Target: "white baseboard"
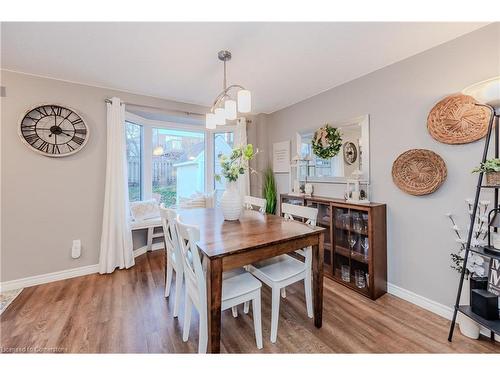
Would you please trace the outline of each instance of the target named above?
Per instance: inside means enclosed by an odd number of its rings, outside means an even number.
[[[388,282],[388,293],[405,300],[411,303],[423,308],[440,316],[446,319],[451,321],[453,314],[453,308],[442,304],[395,285]],[[491,332],[482,326],[480,331],[484,336],[489,337]],[[496,341],[500,341],[500,335],[495,335]]]
[[[67,270],[54,272],[0,283],[0,292],[10,290],[23,288],[71,278],[96,273],[98,273],[99,265],[97,264]],[[388,283],[388,293],[400,298],[425,309],[449,320],[451,320],[453,312],[452,308],[390,283]],[[134,258],[147,252],[147,245],[133,251]],[[152,244],[152,251],[164,249],[162,242]],[[488,331],[482,331],[483,334],[488,335]]]
[[[91,274],[100,272],[98,263],[93,265],[86,266],[39,275],[3,282],[0,283],[0,292],[23,288],[47,283]],[[147,252],[147,246],[134,250],[134,258]],[[164,249],[163,243],[156,243],[152,245],[152,251]]]
[[[390,283],[388,283],[388,293],[398,297],[416,305],[434,313],[449,320],[452,320],[453,310],[451,307],[444,305],[432,300],[400,287]]]
[[[49,273],[13,280],[0,283],[0,292],[5,291],[33,286],[47,283],[91,274],[98,272],[98,263],[93,265],[85,266],[66,270]]]
[[[137,249],[133,251],[134,257],[134,258],[139,256],[147,252],[147,246],[143,246],[143,247]],[[163,250],[164,248],[163,242],[152,243],[152,251]]]

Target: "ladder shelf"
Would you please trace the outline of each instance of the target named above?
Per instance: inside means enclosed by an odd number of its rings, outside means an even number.
[[[463,264],[454,308],[452,320],[449,332],[448,341],[452,341],[457,315],[458,312],[462,313],[482,326],[490,330],[493,341],[495,333],[500,335],[500,318],[495,320],[487,320],[476,314],[472,310],[471,306],[465,305],[460,305],[460,300],[469,253],[473,252],[483,256],[496,259],[500,259],[500,255],[489,252],[483,247],[471,247],[472,238],[475,218],[476,218],[480,194],[482,189],[494,189],[494,208],[499,208],[499,195],[500,185],[483,185],[483,177],[484,173],[480,171],[477,183],[474,204],[471,216],[471,222],[469,229]],[[499,137],[500,133],[499,128],[499,114],[496,113],[494,108],[488,105],[475,104],[489,108],[491,112],[491,116],[486,137],[481,163],[483,163],[487,160],[489,147],[494,129],[494,141],[495,145],[494,152],[495,158],[499,158],[499,145],[500,147]]]

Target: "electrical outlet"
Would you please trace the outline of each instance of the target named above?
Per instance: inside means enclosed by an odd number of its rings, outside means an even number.
[[[73,259],[76,259],[80,257],[81,255],[81,240],[79,239],[75,239],[77,240],[73,240],[72,251],[71,255]]]

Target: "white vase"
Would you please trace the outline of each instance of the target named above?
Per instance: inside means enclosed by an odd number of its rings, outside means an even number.
[[[305,186],[305,194],[310,196],[311,194],[312,196],[313,190],[313,185],[309,183],[306,183]]]
[[[474,339],[478,339],[480,334],[480,325],[468,317],[464,315],[459,312],[457,317],[458,325],[459,323],[460,332],[465,336]],[[470,305],[470,279],[464,279],[462,291],[460,301],[460,305]]]
[[[242,210],[242,201],[238,187],[237,182],[228,182],[226,185],[226,189],[223,194],[221,198],[220,206],[225,220],[231,221],[238,220],[241,214]]]

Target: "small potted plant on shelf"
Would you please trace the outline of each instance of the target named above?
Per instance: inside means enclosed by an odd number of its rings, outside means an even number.
[[[486,174],[486,185],[491,186],[500,186],[500,159],[495,158],[493,159],[489,159],[482,163],[481,163],[479,167],[475,168],[472,172],[474,173],[478,173],[482,172]]]

